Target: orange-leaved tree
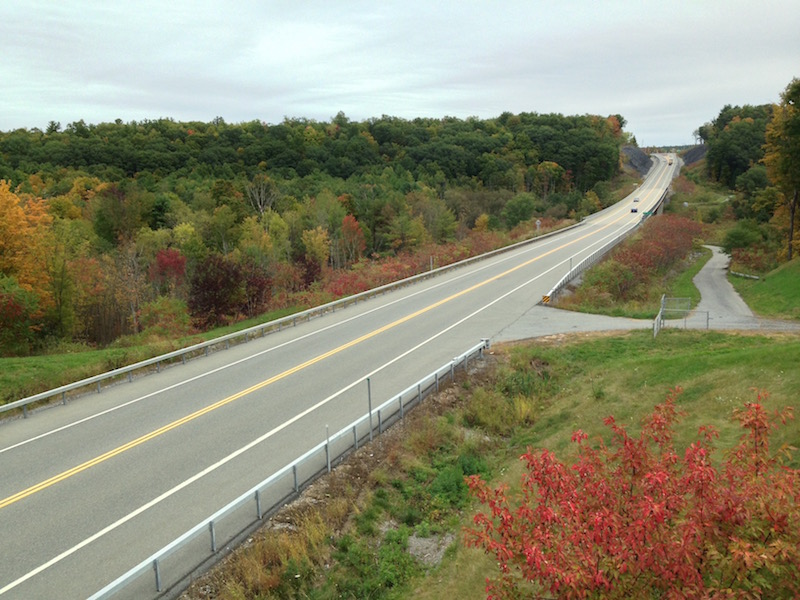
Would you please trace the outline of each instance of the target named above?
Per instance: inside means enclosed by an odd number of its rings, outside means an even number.
[[[783,452],[770,452],[769,431],[791,411],[772,416],[761,406],[763,395],[734,414],[745,432],[719,467],[711,459],[716,431],[701,427],[698,438],[681,456],[672,445],[673,430],[679,416],[674,403],[679,390],[673,390],[645,421],[639,437],[633,437],[611,417],[605,420],[612,433],[610,444],[591,445],[581,430],[572,435],[579,452],[573,465],[564,464],[551,452],[529,450],[522,458],[526,463],[520,499],[509,498],[507,487],[492,488],[477,476],[467,478],[471,491],[489,510],[474,517],[474,527],[467,530],[467,543],[495,555],[500,573],[487,581],[488,598],[515,598],[549,594],[559,598],[797,598],[800,588],[800,471],[782,465]]]
[[[29,198],[24,202],[11,190],[8,181],[0,180],[0,277],[3,289],[0,293],[0,301],[4,333],[8,342],[20,341],[22,337],[26,343],[33,341],[34,332],[41,328],[44,313],[53,304],[49,278],[44,259],[44,250],[48,236],[51,217],[46,211],[43,201],[37,198]],[[0,351],[8,351],[6,342],[0,339]]]

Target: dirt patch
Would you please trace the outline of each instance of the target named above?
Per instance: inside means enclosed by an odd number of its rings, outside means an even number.
[[[443,535],[423,538],[415,535],[409,537],[408,543],[409,547],[409,553],[416,558],[423,564],[429,567],[437,566],[440,563],[447,548],[455,541],[456,537],[454,533],[450,533]]]

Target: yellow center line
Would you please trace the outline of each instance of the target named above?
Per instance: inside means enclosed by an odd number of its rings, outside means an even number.
[[[209,413],[330,357],[411,320],[511,273],[527,266],[555,252],[591,236],[608,227],[624,217],[619,217],[601,228],[561,245],[503,272],[487,279],[397,320],[372,331],[259,383],[190,414],[83,463],[6,498],[0,501],[0,509],[4,508],[47,488],[149,441]]]

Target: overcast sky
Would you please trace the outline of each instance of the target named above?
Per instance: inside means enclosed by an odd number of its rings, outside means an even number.
[[[354,122],[387,115],[405,118],[445,116],[491,118],[505,112],[622,115],[641,146],[694,143],[693,131],[716,116],[724,105],[775,103],[793,77],[800,77],[800,0],[632,0],[360,1],[330,0],[0,0],[0,131],[47,126],[50,121],[100,123],[169,117],[178,121],[224,119],[231,124],[257,119],[274,125],[287,117],[328,121],[341,110]]]

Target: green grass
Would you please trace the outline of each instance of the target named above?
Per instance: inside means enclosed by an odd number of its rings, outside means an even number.
[[[516,428],[503,450],[508,457],[493,469],[493,473],[504,473],[492,482],[495,486],[502,481],[510,485],[512,496],[519,485],[522,467],[517,457],[528,447],[549,449],[568,462],[575,452],[570,436],[578,427],[595,437],[610,438],[602,420],[609,414],[635,434],[643,417],[650,413],[654,405],[663,401],[670,388],[682,387],[677,406],[685,413],[677,428],[675,443],[679,451],[695,440],[700,425],[712,425],[720,432],[715,459],[720,461],[725,449],[735,444],[743,431],[731,419],[734,409],[756,400],[755,388],[770,392],[762,401],[770,411],[797,404],[800,387],[800,370],[796,369],[796,357],[800,355],[800,336],[750,336],[683,330],[666,330],[654,340],[649,333],[636,331],[620,336],[571,341],[557,347],[535,342],[516,346],[508,351],[508,368],[500,369],[493,385],[500,388],[510,385],[505,380],[518,371],[545,364],[552,384],[533,397],[538,410],[533,425]],[[458,543],[449,551],[439,569],[416,582],[411,597],[428,598],[482,598],[485,577],[496,575],[496,564],[482,553]],[[783,444],[800,448],[800,423],[792,420],[772,434],[771,443],[776,450]],[[470,527],[473,513],[480,508],[474,504],[462,517],[461,527]],[[800,460],[796,452],[788,466],[800,469]]]
[[[692,280],[712,257],[712,253],[710,249],[704,247],[698,250],[698,256],[690,263],[686,269],[682,271],[669,282],[667,288],[667,296],[677,298],[690,298],[692,302],[692,306],[696,306],[700,300],[700,294]]]
[[[757,280],[729,275],[729,279],[748,305],[757,314],[765,317],[800,320],[800,258],[796,258],[790,262],[784,264]]]
[[[795,405],[800,387],[800,373],[794,366],[800,353],[800,336],[781,336],[735,335],[701,331],[664,330],[655,340],[649,332],[634,331],[622,336],[598,339],[562,348],[550,348],[533,345],[514,351],[523,354],[516,362],[544,360],[552,364],[552,377],[560,384],[558,393],[541,405],[541,411],[533,426],[516,434],[516,445],[523,447],[527,445],[566,448],[572,431],[579,428],[597,435],[604,433],[602,418],[612,414],[635,428],[641,418],[666,397],[669,388],[682,387],[679,404],[686,412],[685,425],[677,439],[687,444],[700,424],[711,424],[722,432],[721,445],[731,445],[739,432],[730,420],[733,409],[757,398],[753,389],[769,391],[770,397],[765,403],[775,409]],[[800,448],[800,428],[794,423],[775,438]]]
[[[152,341],[135,336],[120,339],[111,348],[93,349],[76,344],[59,346],[44,354],[26,357],[10,357],[0,358],[0,404],[4,404],[86,378],[141,361],[175,350],[213,339],[298,312],[302,307],[277,311],[228,326],[211,330],[175,341],[156,340]]]

